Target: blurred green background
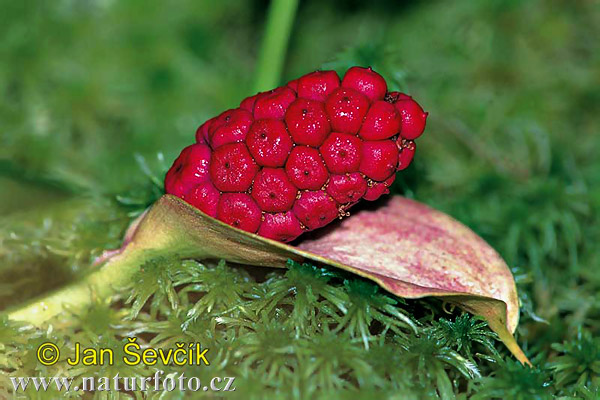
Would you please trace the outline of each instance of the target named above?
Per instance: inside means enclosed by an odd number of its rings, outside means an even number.
[[[391,87],[411,93],[430,114],[426,134],[419,140],[415,163],[394,183],[394,191],[415,198],[456,217],[490,242],[514,269],[524,309],[518,338],[530,356],[538,355],[544,383],[532,397],[552,394],[590,399],[597,395],[600,369],[600,222],[600,2],[592,1],[417,1],[301,0],[292,32],[281,83],[321,67],[343,70],[352,65],[371,66],[387,79]],[[196,128],[205,120],[235,105],[254,91],[255,69],[266,20],[267,1],[130,1],[96,0],[18,1],[0,0],[0,257],[5,285],[24,288],[23,277],[8,267],[36,263],[31,253],[19,255],[28,246],[48,247],[49,220],[58,225],[66,213],[52,208],[81,195],[98,200],[98,207],[75,222],[95,225],[99,219],[111,233],[97,239],[70,230],[68,266],[58,251],[38,266],[37,275],[54,265],[48,285],[65,280],[108,243],[115,245],[127,219],[102,205],[118,196],[130,211],[149,203],[158,194],[147,175],[159,178],[184,146],[192,142]],[[561,383],[552,361],[567,355],[584,368]],[[511,373],[488,383],[494,389],[499,379],[507,379],[506,388],[515,387]],[[503,367],[487,369],[488,378],[502,376]],[[4,302],[13,303],[16,295],[7,288]],[[571,354],[560,345],[572,345]],[[75,259],[71,252],[81,246]]]

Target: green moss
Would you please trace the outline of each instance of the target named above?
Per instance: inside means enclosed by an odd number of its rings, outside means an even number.
[[[36,346],[50,339],[69,354],[75,345],[121,347],[128,336],[136,336],[142,346],[171,347],[178,342],[198,341],[208,350],[209,368],[165,366],[165,373],[184,373],[206,380],[218,375],[237,376],[235,398],[341,398],[544,399],[554,397],[592,399],[599,398],[598,341],[600,334],[600,252],[600,172],[598,128],[598,82],[600,18],[591,2],[492,1],[488,2],[305,2],[301,4],[284,70],[285,80],[322,66],[342,70],[353,64],[371,65],[385,75],[392,88],[405,90],[417,97],[431,115],[413,165],[398,176],[392,190],[434,206],[467,224],[499,251],[514,269],[523,310],[517,336],[536,368],[528,369],[513,361],[485,324],[476,317],[445,309],[438,300],[401,300],[358,278],[320,266],[289,263],[287,270],[269,270],[236,265],[153,259],[112,298],[96,298],[89,308],[68,310],[43,329],[33,329],[0,319],[0,398],[9,397],[10,376],[102,376],[109,373],[152,375],[154,368],[125,366],[74,368],[62,362],[47,368],[36,361]],[[0,185],[0,310],[78,278],[104,249],[118,247],[127,223],[160,196],[163,174],[180,149],[191,142],[197,125],[249,95],[264,15],[262,2],[62,2],[38,4],[0,1],[3,12],[0,47]],[[28,391],[25,398],[57,398],[58,391],[37,394]],[[130,393],[95,394],[99,398],[129,398]],[[169,396],[150,392],[147,397]]]

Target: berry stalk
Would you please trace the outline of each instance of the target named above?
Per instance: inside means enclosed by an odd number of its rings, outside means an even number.
[[[400,297],[419,298],[426,296],[440,297],[486,319],[490,327],[522,363],[531,365],[511,334],[517,326],[519,313],[516,287],[509,268],[495,251],[465,226],[445,215],[413,201],[397,197],[376,211],[363,211],[320,238],[314,238],[294,247],[231,227],[226,223],[208,216],[179,198],[168,194],[160,198],[148,211],[132,224],[126,235],[123,246],[120,250],[108,252],[102,259],[106,263],[80,281],[36,300],[19,309],[8,312],[8,318],[39,326],[65,310],[88,307],[97,298],[107,298],[119,287],[132,281],[145,262],[156,257],[178,257],[182,259],[222,259],[241,264],[285,268],[288,260],[316,262],[342,269],[374,281],[384,289]]]
[[[165,195],[137,220],[133,222],[125,237],[123,246],[120,250],[106,252],[100,261],[105,263],[78,281],[32,301],[16,309],[7,311],[8,319],[26,322],[39,327],[46,321],[64,311],[65,307],[76,308],[83,308],[92,303],[95,298],[104,298],[113,294],[116,288],[129,284],[146,261],[159,257],[174,257],[199,260],[212,259],[224,259],[241,264],[284,268],[288,259],[299,261],[303,258],[295,254],[293,248],[233,229],[229,225],[203,214],[183,201],[171,195]]]
[[[79,282],[65,286],[41,298],[36,299],[7,314],[10,320],[27,322],[35,326],[40,326],[49,319],[63,312],[67,308],[87,306],[96,298],[105,298],[113,294],[114,288],[121,286],[130,281],[139,268],[144,262],[152,257],[150,254],[137,251],[133,248],[112,258],[109,263],[89,274]]]
[[[268,11],[266,28],[257,64],[257,72],[254,88],[256,92],[267,90],[279,84],[286,54],[287,47],[290,35],[298,5],[298,0],[272,0]]]

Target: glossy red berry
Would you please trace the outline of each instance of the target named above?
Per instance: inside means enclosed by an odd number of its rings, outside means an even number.
[[[333,132],[326,140],[323,144],[320,149],[321,154],[330,173],[339,174],[359,171],[358,170],[361,162],[362,142],[358,137],[345,133]]]
[[[295,144],[317,147],[321,145],[331,130],[327,114],[323,103],[321,102],[307,99],[299,98],[290,105],[285,115],[285,122],[289,132]]]
[[[355,89],[367,97],[372,101],[383,100],[387,91],[387,85],[383,77],[374,71],[369,66],[368,68],[358,67],[351,67],[346,73],[342,81],[342,87]]]
[[[283,168],[263,168],[255,177],[252,190],[252,196],[262,210],[268,212],[282,212],[290,210],[297,196],[298,190],[291,182]]]
[[[392,104],[384,101],[376,101],[371,106],[367,114],[359,132],[359,136],[365,140],[380,140],[387,139],[398,134],[401,128],[401,115]]]
[[[411,163],[413,158],[416,151],[416,145],[414,141],[399,138],[400,145],[398,146],[400,151],[398,159],[398,164],[397,169],[402,170],[406,169]]]
[[[355,203],[363,197],[367,190],[367,182],[360,173],[356,172],[355,173],[338,175],[332,175],[327,188],[327,192],[338,204]]]
[[[334,71],[318,71],[289,82],[284,86],[243,99],[238,108],[226,111],[202,124],[196,131],[196,144],[186,147],[175,161],[165,177],[165,192],[179,197],[206,214],[233,226],[276,240],[287,242],[295,239],[304,232],[324,226],[339,217],[348,215],[347,210],[361,200],[375,200],[388,192],[397,171],[406,168],[412,160],[415,152],[414,138],[422,133],[427,115],[411,97],[399,92],[387,92],[384,79],[369,68],[354,67],[347,71],[342,82]]]
[[[197,129],[195,137],[198,144],[209,144],[210,139],[209,134],[212,124],[216,118],[217,117],[215,117],[208,120],[204,123]]]
[[[282,213],[266,214],[257,233],[262,236],[271,239],[284,242],[288,242],[293,240],[303,233],[303,230],[300,222],[293,212],[289,211],[290,212]]]
[[[305,191],[295,203],[292,210],[295,215],[304,226],[311,230],[313,230],[324,226],[328,224],[338,217],[339,212],[337,203],[326,193],[323,191]]]
[[[395,179],[395,175],[393,175],[386,180],[382,182],[373,182],[371,186],[367,190],[363,198],[366,200],[371,201],[377,200],[381,196],[389,193],[389,188]]]
[[[245,99],[240,103],[240,107],[238,108],[251,112],[249,113],[253,113],[254,110],[254,106],[256,99],[260,94],[260,93],[253,96],[251,96]]]
[[[298,97],[324,102],[332,92],[340,86],[340,79],[335,71],[316,71],[303,76],[298,79],[297,89]]]
[[[363,147],[362,158],[360,168],[360,172],[367,176],[369,178],[376,181],[383,181],[385,180],[395,173],[398,160],[398,149],[395,143],[390,140],[383,140],[381,141],[367,141],[363,142]]]
[[[210,164],[209,171],[212,182],[219,191],[226,192],[243,192],[248,190],[254,179],[254,177],[258,171],[258,167],[244,143],[233,143],[224,145],[214,150]]]
[[[356,134],[359,130],[362,124],[364,118],[368,111],[369,105],[369,101],[367,97],[355,90],[350,88],[338,88],[330,95],[326,102],[326,110],[330,119],[331,126],[333,131],[345,133]]]
[[[253,113],[255,119],[265,119],[269,118],[274,119],[283,119],[286,111],[289,106],[296,98],[296,93],[291,89],[287,87],[280,87],[273,90],[259,94],[255,101]]]
[[[240,142],[244,141],[253,121],[252,114],[248,111],[241,109],[234,109],[226,112],[224,117],[220,117],[214,122],[209,134],[211,148],[215,149],[225,144]]]
[[[249,195],[244,193],[223,193],[220,198],[217,209],[217,218],[226,223],[239,229],[254,233],[257,231],[261,223],[262,213],[259,207]]]
[[[183,149],[179,156],[167,173],[165,179],[165,190],[169,193],[173,194],[177,196],[182,196],[186,194],[198,184],[203,182],[209,178],[209,166],[211,158],[211,150],[207,145],[201,144],[194,144]]]
[[[283,122],[279,120],[269,119],[262,119],[254,122],[246,138],[246,144],[248,148],[258,165],[269,167],[279,167],[284,165],[293,147],[293,142]]]
[[[290,81],[285,85],[289,88],[297,92],[298,88],[298,79],[296,79],[291,81]]]
[[[211,217],[216,217],[217,213],[217,207],[220,197],[220,193],[209,180],[197,185],[190,191],[182,197],[186,201]]]
[[[392,103],[401,116],[402,124],[400,134],[405,139],[413,140],[419,137],[424,131],[426,124],[426,120],[428,115],[416,101],[409,96],[405,94],[397,92],[391,92],[386,97],[386,101]]]
[[[304,146],[297,146],[292,151],[285,166],[285,170],[291,182],[299,189],[318,190],[326,183],[329,176],[329,173],[318,150],[316,149]]]

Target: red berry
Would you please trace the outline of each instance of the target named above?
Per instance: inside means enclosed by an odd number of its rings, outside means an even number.
[[[328,224],[338,217],[339,212],[337,203],[327,194],[323,191],[307,191],[302,193],[301,197],[296,201],[292,210],[301,223],[310,230],[313,230],[324,226]]]
[[[226,223],[237,228],[253,233],[257,231],[261,223],[262,214],[260,208],[248,194],[242,193],[226,193],[222,194],[217,207],[217,218]]]
[[[337,88],[340,86],[340,79],[335,71],[316,71],[303,76],[298,79],[298,88],[297,86],[298,97],[320,101],[325,101],[330,94]]]
[[[209,178],[209,165],[211,158],[211,150],[207,145],[201,144],[194,144],[183,149],[179,156],[167,173],[165,179],[165,188],[166,192],[180,197],[186,194],[196,185],[203,182]]]
[[[415,142],[399,138],[399,141],[401,141],[400,148],[400,153],[398,159],[398,164],[397,169],[402,170],[406,169],[410,164],[414,156],[416,150],[416,146]]]
[[[361,162],[362,142],[358,137],[344,133],[333,132],[324,142],[320,149],[321,154],[330,173],[339,174],[358,171]]]
[[[410,97],[406,96],[401,98],[393,104],[400,114],[402,119],[402,127],[400,133],[403,138],[413,140],[419,137],[425,129],[428,113],[423,110],[419,104]]]
[[[384,101],[376,101],[371,106],[367,114],[359,132],[360,137],[366,140],[378,140],[387,139],[399,133],[401,126],[401,116],[392,104]]]
[[[342,82],[334,71],[318,71],[289,82],[284,86],[243,99],[239,108],[227,111],[201,125],[196,132],[197,143],[183,150],[165,177],[165,192],[178,196],[205,213],[237,227],[266,237],[285,242],[293,240],[303,232],[325,226],[336,218],[348,215],[347,210],[362,199],[373,200],[388,192],[397,171],[408,167],[415,153],[415,143],[410,139],[419,135],[424,128],[427,115],[411,97],[399,92],[387,93],[384,79],[369,68],[354,67],[347,71]]]
[[[297,92],[298,88],[298,79],[296,79],[291,81],[290,81],[285,85],[289,88]]]
[[[327,181],[329,174],[318,150],[304,146],[297,146],[292,151],[287,161],[285,168],[287,174],[290,180],[297,188],[302,189],[316,190],[321,188]]]
[[[253,159],[244,143],[233,143],[224,145],[214,150],[210,164],[209,170],[211,179],[216,188],[224,192],[244,192],[249,188],[258,170],[258,167]]]
[[[262,211],[271,212],[284,212],[290,210],[296,198],[298,190],[290,181],[284,169],[280,168],[263,168],[255,177],[252,190],[252,196]]]
[[[381,195],[389,193],[389,191],[386,185],[381,182],[376,182],[372,187],[368,188],[368,189],[363,198],[368,201],[374,201],[378,199]]]
[[[333,175],[331,177],[327,189],[327,193],[337,202],[341,204],[354,203],[360,200],[367,190],[367,183],[360,173],[356,172],[351,174]]]
[[[234,113],[240,110],[238,109],[230,109],[223,112],[216,117],[214,118],[209,130],[209,138],[211,138],[215,131],[222,126],[227,124],[231,121],[231,117],[233,113]]]
[[[280,87],[273,90],[259,94],[256,99],[254,106],[254,119],[264,119],[268,118],[277,119],[283,119],[286,111],[289,106],[296,98],[296,93],[291,89],[287,87]]]
[[[390,140],[383,140],[381,141],[367,141],[363,142],[363,147],[362,158],[359,171],[368,177],[376,181],[383,181],[391,176],[395,172],[398,161],[398,149],[395,143]]]
[[[329,116],[331,125],[333,131],[347,133],[356,134],[360,128],[369,106],[369,99],[357,91],[349,88],[338,88],[330,95],[326,102],[326,110]]]
[[[240,108],[247,111],[253,114],[255,101],[259,94],[257,94],[244,99],[240,104]]]
[[[285,122],[292,138],[296,144],[317,147],[323,142],[331,130],[323,102],[299,98],[289,106],[285,116]]]
[[[188,193],[182,197],[186,201],[206,214],[212,217],[216,217],[217,213],[217,206],[219,201],[220,195],[219,191],[215,188],[213,184],[208,181],[201,183],[195,187]]]
[[[218,118],[216,123],[212,126],[210,136],[210,143],[212,148],[215,149],[225,144],[244,141],[253,121],[252,114],[248,111],[241,109],[234,109],[226,112],[222,123],[219,121],[221,117]]]
[[[216,117],[215,117],[208,120],[204,123],[197,129],[195,137],[198,144],[208,144],[209,142],[209,132],[213,122],[215,121]]]
[[[383,100],[387,90],[387,85],[383,77],[370,68],[356,67],[351,67],[346,73],[342,81],[342,87],[351,88],[360,92],[366,96],[372,101]]]
[[[393,175],[384,182],[374,182],[371,187],[368,188],[363,198],[366,200],[371,201],[377,200],[380,196],[389,193],[389,188],[395,179],[395,175]]]
[[[288,242],[293,240],[304,232],[299,221],[296,217],[293,212],[290,211],[285,213],[265,214],[263,220],[257,233],[261,236],[271,239],[283,242]]]
[[[258,165],[270,167],[279,167],[284,165],[293,147],[293,143],[291,138],[286,129],[285,125],[282,121],[271,119],[262,119],[254,122],[246,138],[246,144],[248,148]]]

